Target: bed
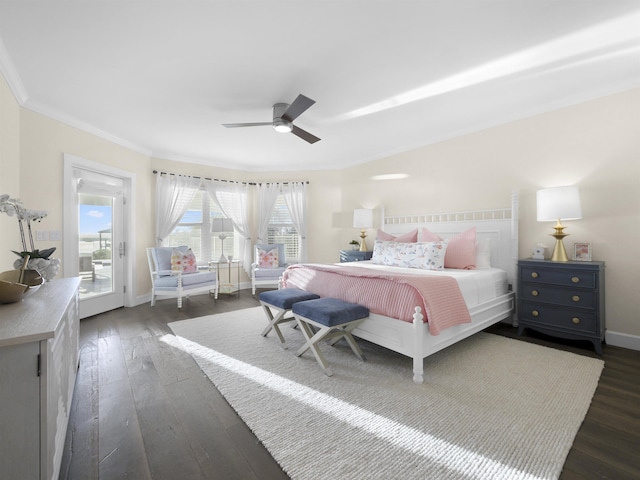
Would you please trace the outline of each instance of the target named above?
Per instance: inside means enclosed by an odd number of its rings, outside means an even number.
[[[441,272],[430,272],[443,277],[453,278],[460,288],[459,292],[464,299],[468,318],[446,324],[434,333],[425,314],[425,304],[417,300],[410,306],[410,318],[400,319],[407,307],[397,306],[398,312],[385,315],[378,312],[377,305],[370,306],[356,288],[350,289],[347,285],[354,285],[354,276],[378,277],[381,272],[385,275],[404,275],[407,270],[413,270],[414,276],[420,275],[416,270],[397,267],[384,267],[366,262],[330,265],[299,265],[286,271],[283,279],[284,286],[302,288],[321,295],[320,284],[342,284],[339,294],[342,299],[370,307],[371,315],[352,331],[353,335],[410,357],[413,361],[413,381],[422,384],[424,376],[423,359],[500,321],[514,323],[518,245],[518,196],[513,193],[510,208],[490,210],[409,216],[381,216],[383,231],[389,234],[398,236],[417,229],[425,228],[443,238],[449,238],[475,227],[477,245],[484,244],[488,250],[489,267],[470,271],[447,269]],[[399,296],[394,287],[380,289],[377,295],[379,303],[387,303],[393,307]],[[330,280],[326,275],[342,275],[336,269],[346,269],[344,275],[351,276],[346,282],[343,278],[335,277]],[[487,285],[496,285],[494,294],[488,293]],[[475,283],[480,286],[474,290],[468,286]],[[403,276],[402,279],[412,283],[411,278]],[[485,281],[478,281],[478,277],[485,277]],[[432,295],[437,304],[438,295]]]

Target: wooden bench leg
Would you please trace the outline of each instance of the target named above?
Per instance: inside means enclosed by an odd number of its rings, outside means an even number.
[[[318,347],[317,343],[325,337],[331,330],[331,328],[322,326],[318,327],[318,329],[315,333],[307,322],[303,321],[296,317],[296,320],[305,338],[306,342],[296,353],[296,356],[301,357],[307,350],[311,350],[321,368],[328,377],[333,375],[332,371]]]
[[[345,325],[340,325],[332,327],[328,327],[312,321],[295,316],[296,321],[301,330],[306,341],[305,345],[299,348],[295,355],[299,357],[304,354],[307,350],[311,350],[319,365],[327,376],[333,376],[332,371],[321,352],[319,348],[318,343],[324,339],[328,339],[331,346],[344,337],[358,359],[365,361],[365,357],[350,332],[356,327],[359,322],[355,321]]]
[[[363,361],[366,360],[365,356],[357,343],[350,332],[354,329],[356,325],[351,325],[354,323],[360,323],[358,322],[351,322],[353,323],[343,329],[343,335],[345,339],[350,346],[356,357]]]
[[[268,320],[268,324],[260,334],[265,338],[272,328],[278,336],[283,347],[287,349],[285,340],[279,327],[279,324],[291,321],[295,319],[293,317],[283,318],[287,311],[267,304],[262,303],[263,309]],[[273,314],[272,309],[276,311],[276,315]]]

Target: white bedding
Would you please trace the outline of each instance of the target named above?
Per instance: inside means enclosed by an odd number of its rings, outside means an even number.
[[[489,268],[472,270],[450,269],[445,269],[441,271],[425,270],[412,268],[398,267],[376,264],[369,261],[361,261],[354,265],[360,267],[369,268],[375,271],[414,275],[422,275],[449,276],[454,278],[458,284],[468,309],[480,304],[494,299],[508,292],[508,286],[507,273],[503,270],[495,268]]]

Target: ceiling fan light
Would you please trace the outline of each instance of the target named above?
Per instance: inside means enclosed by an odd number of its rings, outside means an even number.
[[[273,123],[273,127],[277,132],[284,133],[290,133],[292,130],[292,125],[291,123],[281,119],[275,119]]]

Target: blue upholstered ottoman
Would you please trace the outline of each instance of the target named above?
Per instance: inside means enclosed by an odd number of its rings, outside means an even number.
[[[306,340],[306,344],[298,350],[296,355],[300,356],[310,349],[314,355],[319,365],[327,376],[332,376],[332,372],[318,347],[318,343],[322,340],[331,340],[330,345],[335,344],[340,338],[345,338],[355,355],[361,360],[365,360],[362,352],[351,334],[352,330],[363,320],[369,316],[369,311],[367,307],[333,298],[319,298],[319,299],[304,301],[296,303],[292,306],[292,312]]]
[[[294,320],[294,317],[284,318],[285,313],[290,310],[295,303],[320,298],[319,296],[299,289],[291,288],[283,288],[285,289],[267,291],[259,294],[259,300],[267,317],[269,323],[266,328],[262,331],[261,335],[266,336],[273,329],[278,336],[283,346],[285,345],[285,340],[278,326],[278,324]]]

